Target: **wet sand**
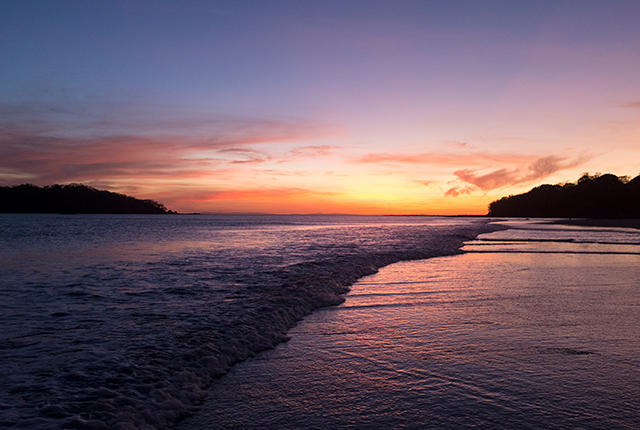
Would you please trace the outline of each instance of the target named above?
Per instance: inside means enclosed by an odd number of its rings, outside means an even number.
[[[291,341],[239,365],[212,387],[203,409],[177,426],[177,430],[232,429],[403,428],[407,429],[514,428],[640,428],[637,400],[640,394],[637,309],[640,304],[640,239],[637,232],[540,226],[533,221],[526,227],[487,234],[466,246],[467,254],[394,264],[356,283],[342,306],[319,310],[290,331]],[[517,248],[529,238],[528,247]]]
[[[563,220],[555,221],[552,223],[557,224],[579,226],[606,227],[610,227],[631,228],[640,229],[640,219],[567,219]]]

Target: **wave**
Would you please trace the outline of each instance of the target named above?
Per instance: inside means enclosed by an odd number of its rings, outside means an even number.
[[[229,371],[233,365],[287,340],[287,332],[298,321],[318,308],[342,303],[349,287],[361,277],[375,273],[379,268],[396,262],[457,254],[465,243],[478,235],[501,228],[479,221],[442,226],[416,226],[409,229],[389,229],[389,241],[380,240],[376,246],[354,245],[348,241],[338,248],[326,246],[295,258],[303,260],[294,264],[242,266],[250,260],[236,258],[234,252],[226,251],[238,267],[227,270],[220,269],[200,254],[180,253],[160,267],[154,262],[125,262],[117,269],[96,263],[85,273],[77,274],[83,282],[68,282],[55,288],[35,285],[27,287],[13,286],[14,300],[47,302],[64,296],[65,306],[41,306],[42,314],[9,315],[6,320],[34,326],[21,328],[21,336],[1,338],[3,388],[8,397],[0,402],[0,425],[9,428],[33,428],[152,429],[169,428],[185,416],[196,411],[206,395],[208,386]],[[214,289],[207,279],[217,281],[223,277],[227,283]],[[109,294],[101,283],[120,293]],[[276,257],[261,256],[267,263]]]

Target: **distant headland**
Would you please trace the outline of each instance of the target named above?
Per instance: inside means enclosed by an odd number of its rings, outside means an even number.
[[[160,203],[150,199],[142,200],[122,194],[96,189],[82,184],[56,185],[41,187],[29,184],[24,184],[10,187],[0,187],[0,213],[46,213],[69,214],[176,214]]]
[[[593,175],[585,174],[575,183],[569,183],[553,185],[541,185],[524,194],[508,196],[493,202],[489,206],[488,216],[503,217],[535,217],[568,218],[613,219],[640,219],[640,175],[631,180],[627,177],[619,177],[613,174]]]

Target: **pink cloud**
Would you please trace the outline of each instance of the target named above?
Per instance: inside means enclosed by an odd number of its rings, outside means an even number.
[[[189,163],[177,161],[189,152],[189,146],[180,145],[179,139],[168,141],[159,139],[128,137],[85,139],[75,139],[15,134],[0,134],[0,142],[1,166],[37,176],[41,182],[71,181],[81,178],[101,178],[114,175],[144,174],[153,171],[169,172],[175,170],[184,170]]]
[[[280,163],[285,163],[308,159],[315,159],[332,155],[339,147],[327,145],[320,145],[316,146],[305,146],[294,148],[278,157],[277,162]]]
[[[462,187],[458,186],[454,186],[449,189],[445,192],[445,196],[448,197],[456,197],[460,195],[469,194],[470,194],[477,189],[476,188],[471,186],[466,186]]]
[[[130,103],[115,103],[102,100],[82,102],[65,102],[65,105],[33,102],[26,102],[14,104],[0,103],[0,129],[4,131],[10,130],[24,134],[73,138],[81,137],[88,138],[123,136],[190,136],[199,138],[199,143],[204,147],[223,145],[303,141],[345,134],[345,131],[334,125],[294,117],[274,118],[258,118],[227,115],[207,115],[178,111],[167,112],[154,105]]]
[[[290,155],[293,157],[315,157],[326,156],[331,154],[333,150],[340,149],[336,146],[324,145],[318,146],[307,146],[296,148],[290,151]]]
[[[463,141],[465,142],[457,141],[448,141],[443,143],[446,144],[444,145],[458,148],[465,149],[469,149],[473,147],[473,145],[469,142]]]
[[[623,102],[619,104],[620,106],[630,108],[640,108],[640,101],[629,101],[627,102]]]
[[[503,165],[519,167],[503,167],[480,175],[476,168],[469,168],[457,169],[453,173],[459,180],[467,184],[450,186],[445,192],[445,196],[452,197],[471,193],[478,190],[486,191],[534,181],[548,176],[558,171],[578,166],[593,157],[590,156],[581,156],[574,160],[569,160],[565,157],[556,156],[536,157],[529,155],[506,153],[491,154],[482,152],[462,154],[450,153],[429,153],[409,154],[385,153],[369,154],[357,160],[362,163],[432,165],[457,167],[462,165],[483,166],[497,163]],[[463,142],[454,144],[464,148],[468,145]],[[520,167],[526,164],[526,168]]]
[[[470,183],[485,191],[503,187],[509,185],[514,184],[519,182],[518,178],[519,172],[516,168],[515,170],[499,169],[484,175],[476,175],[474,170],[470,169],[462,169],[454,172],[454,174],[461,180],[465,182]]]
[[[35,178],[31,181],[40,185],[63,182],[90,181],[123,178],[157,177],[190,178],[210,174],[226,165],[271,162],[273,157],[263,151],[259,151],[249,146],[260,144],[276,145],[315,139],[332,132],[331,127],[324,128],[315,125],[258,120],[253,121],[245,120],[231,123],[228,130],[220,130],[220,134],[201,136],[157,134],[144,136],[132,135],[104,136],[99,135],[86,137],[66,136],[58,130],[56,125],[46,126],[29,122],[0,124],[0,172],[5,171],[12,173],[0,177],[0,183],[11,186],[17,177]],[[329,151],[328,147],[308,147],[307,153]]]
[[[298,188],[277,188],[273,189],[261,189],[239,190],[230,190],[211,192],[203,192],[199,196],[195,195],[182,201],[201,202],[223,200],[262,200],[295,199],[319,196],[330,197],[342,195],[341,193],[331,192],[321,192]]]
[[[229,148],[218,149],[216,153],[226,154],[230,154],[235,157],[233,160],[229,160],[229,164],[257,164],[265,162],[272,160],[272,158],[264,152],[256,150],[251,148],[243,147],[235,147]]]
[[[395,164],[429,164],[458,166],[468,164],[478,165],[490,162],[496,162],[508,164],[516,164],[529,163],[535,160],[533,156],[517,154],[507,154],[474,153],[468,154],[442,153],[430,153],[407,154],[387,153],[368,154],[354,161],[364,163]]]
[[[530,164],[526,170],[518,168],[512,169],[502,168],[482,175],[478,174],[472,169],[460,169],[453,173],[462,181],[472,185],[484,191],[530,182],[546,177],[558,171],[578,166],[592,157],[586,156],[582,156],[575,160],[567,161],[565,157],[551,156],[547,156],[536,160]],[[454,190],[451,195],[455,194]]]

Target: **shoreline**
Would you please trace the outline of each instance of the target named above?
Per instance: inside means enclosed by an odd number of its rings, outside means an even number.
[[[620,363],[619,356],[633,357],[633,341],[636,333],[620,320],[637,323],[627,303],[633,290],[638,255],[582,254],[577,258],[561,237],[557,253],[547,255],[548,243],[531,240],[533,251],[524,258],[521,252],[501,251],[501,244],[493,244],[495,255],[468,252],[451,258],[399,262],[396,268],[387,266],[371,277],[352,285],[344,306],[332,308],[309,316],[287,334],[292,340],[255,360],[248,360],[207,390],[209,395],[199,410],[176,425],[175,430],[294,428],[356,427],[464,428],[477,425],[498,428],[561,426],[571,428],[637,427],[632,361]],[[568,246],[582,248],[581,235],[588,239],[590,230],[565,228],[579,241]],[[539,228],[550,242],[559,237],[556,228]],[[609,230],[596,233],[626,236],[629,232]],[[610,244],[598,244],[596,236],[592,244],[606,249]],[[589,417],[582,413],[585,404],[590,407]],[[561,224],[563,220],[547,219],[546,223]],[[606,401],[594,401],[593,392]],[[510,239],[522,240],[515,232]],[[592,220],[567,220],[585,223]]]
[[[211,220],[187,219],[176,227],[173,217],[135,217],[120,215],[85,215],[80,223],[73,217],[46,214],[24,217],[0,217],[0,228],[16,221],[15,228],[4,228],[0,240],[12,245],[0,253],[0,297],[13,311],[2,335],[9,339],[0,359],[0,397],[18,389],[20,397],[10,396],[0,412],[0,423],[16,427],[56,428],[86,426],[101,428],[171,428],[184,417],[197,412],[213,382],[228,372],[233,365],[288,340],[287,332],[318,308],[343,303],[345,294],[362,277],[376,273],[380,268],[399,261],[458,254],[465,243],[483,233],[503,229],[484,220],[393,222],[364,217],[354,222],[340,218],[312,219],[301,224],[296,219],[277,223],[271,218]],[[20,285],[18,295],[11,284]]]
[[[640,229],[640,219],[566,219],[562,220],[551,221],[550,224],[557,224],[578,226],[601,227],[610,227],[629,228]]]

